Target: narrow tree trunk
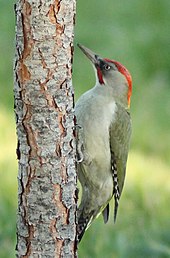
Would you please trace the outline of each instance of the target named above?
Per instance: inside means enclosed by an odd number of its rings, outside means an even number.
[[[73,34],[75,10],[75,0],[39,0],[35,1],[27,0],[18,0],[17,4],[15,8],[16,14],[16,54],[14,67],[15,73],[14,83],[15,101],[16,121],[18,140],[18,144],[17,153],[19,162],[18,185],[18,210],[17,233],[17,257],[76,257],[76,226],[75,222],[76,204],[76,194],[75,150],[73,133],[74,127],[73,98],[73,91],[71,78],[72,66]]]

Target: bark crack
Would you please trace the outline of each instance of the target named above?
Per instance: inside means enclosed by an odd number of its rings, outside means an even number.
[[[21,14],[23,33],[24,44],[23,49],[21,57],[20,55],[19,68],[18,74],[20,77],[21,83],[25,83],[26,81],[31,79],[31,74],[28,69],[25,63],[24,62],[30,55],[33,47],[34,41],[32,35],[30,18],[32,9],[30,4],[26,1],[24,1],[23,5],[23,9]]]
[[[23,118],[22,123],[26,133],[27,138],[28,146],[30,146],[30,156],[31,158],[35,158],[39,157],[40,164],[41,163],[42,163],[38,153],[39,149],[38,144],[37,146],[36,133],[32,128],[31,124],[32,116],[32,108],[31,104],[25,104],[25,106],[26,112],[24,117]]]
[[[59,13],[60,9],[60,2],[62,1],[55,0],[54,4],[51,4],[49,10],[47,14],[51,23],[54,24],[56,24],[56,33],[57,37],[63,33],[64,33],[64,28],[65,28],[64,24],[60,24],[60,23],[57,18],[57,14]]]

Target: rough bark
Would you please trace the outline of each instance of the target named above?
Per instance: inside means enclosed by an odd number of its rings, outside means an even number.
[[[76,184],[74,131],[73,92],[71,77],[72,72],[73,36],[75,9],[75,0],[39,0],[35,1],[27,0],[19,0],[15,6],[16,16],[16,53],[14,67],[14,85],[15,103],[16,121],[18,141],[17,154],[19,163],[18,184],[18,209],[17,232],[17,257],[76,257],[76,226],[75,222],[76,206]]]

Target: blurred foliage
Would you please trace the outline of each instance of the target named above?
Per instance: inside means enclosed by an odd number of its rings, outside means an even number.
[[[16,146],[15,123],[13,114],[13,110],[11,110],[11,114],[7,112],[1,106],[0,115],[0,179],[1,177],[0,184],[0,258],[7,258],[14,257],[15,243],[16,219],[17,193],[17,164],[15,152]]]
[[[77,15],[75,35],[75,43],[79,42],[90,48],[104,57],[117,60],[126,66],[131,73],[133,78],[133,94],[131,102],[131,107],[133,122],[133,129],[132,148],[141,149],[149,154],[154,152],[155,154],[164,159],[169,160],[170,146],[170,135],[169,131],[170,125],[170,67],[170,49],[169,45],[170,39],[170,35],[169,31],[170,25],[169,13],[170,7],[170,0],[146,1],[148,0],[140,1],[133,0],[125,1],[116,1],[106,0],[103,4],[102,0],[92,4],[90,0],[77,2]],[[95,81],[94,73],[89,62],[76,46],[75,51],[73,80],[76,90],[77,96],[94,85]]]
[[[169,31],[170,25],[170,0],[116,1],[112,0],[98,1],[85,1],[77,1],[77,11],[75,33],[75,50],[73,70],[73,81],[75,88],[76,98],[85,91],[94,85],[95,81],[94,74],[89,62],[76,46],[77,42],[83,44],[102,56],[121,61],[129,70],[133,77],[133,95],[131,103],[131,110],[133,122],[133,132],[125,188],[121,199],[118,217],[116,224],[113,223],[113,213],[110,221],[107,225],[103,224],[102,218],[97,219],[86,233],[84,238],[79,246],[79,257],[86,258],[134,258],[146,257],[153,258],[170,258],[170,212],[169,208],[170,190],[170,107],[170,35]],[[13,82],[12,71],[14,52],[14,21],[13,0],[0,0],[0,80],[0,211],[0,258],[7,258],[15,257],[15,227],[17,199],[17,164],[15,152],[16,146],[15,125],[13,109]]]
[[[8,110],[13,113],[12,107],[13,109],[13,69],[14,47],[14,9],[13,5],[14,5],[12,0],[4,1],[5,0],[0,0],[0,32],[0,86],[0,109],[3,105],[7,111]]]

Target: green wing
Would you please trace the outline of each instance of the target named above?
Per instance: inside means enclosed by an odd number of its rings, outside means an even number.
[[[114,186],[113,192],[115,200],[115,220],[118,206],[119,199],[123,188],[125,178],[126,170],[126,166],[128,154],[130,138],[131,134],[131,122],[130,113],[124,108],[120,106],[118,106],[115,119],[113,119],[113,121],[110,127],[110,138],[111,160],[111,164],[113,176]],[[117,186],[114,185],[117,184]]]

